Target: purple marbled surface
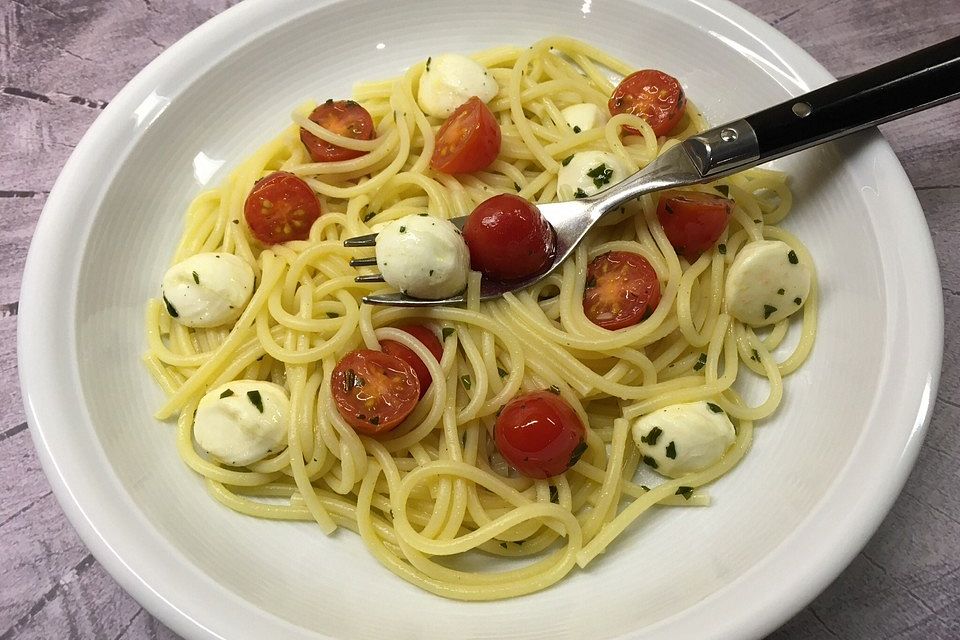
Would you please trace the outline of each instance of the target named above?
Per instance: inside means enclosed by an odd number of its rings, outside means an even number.
[[[92,557],[64,517],[42,472],[26,428],[17,377],[15,346],[18,298],[23,264],[34,226],[54,181],[76,143],[101,110],[129,79],[165,48],[208,18],[234,4],[233,0],[131,0],[72,2],[65,0],[0,0],[0,423],[0,639],[132,639],[177,638],[125,593]],[[925,210],[939,258],[946,317],[944,368],[930,430],[908,484],[874,537],[838,579],[809,606],[769,637],[777,640],[910,638],[935,640],[960,639],[960,341],[960,158],[960,101],[882,128],[902,161]],[[839,77],[960,33],[960,4],[955,0],[734,0],[790,36]]]

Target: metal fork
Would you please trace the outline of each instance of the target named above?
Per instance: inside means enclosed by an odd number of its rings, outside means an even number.
[[[960,97],[960,36],[905,56],[692,137],[667,150],[642,170],[596,195],[572,201],[536,205],[556,234],[556,249],[552,263],[542,272],[523,280],[504,282],[482,278],[480,300],[490,300],[527,287],[550,275],[574,252],[575,248],[604,215],[632,200],[655,191],[709,182],[778,158]],[[464,294],[438,300],[417,299],[398,292],[364,296],[365,303],[413,307],[459,304],[464,302]],[[346,239],[345,247],[374,247],[377,233]],[[376,258],[358,258],[349,263],[355,267],[376,266]],[[356,276],[359,283],[384,282],[381,274]],[[469,215],[450,220],[461,229]]]

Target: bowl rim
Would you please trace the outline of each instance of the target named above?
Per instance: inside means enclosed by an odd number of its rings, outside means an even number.
[[[99,203],[112,179],[90,180],[116,170],[138,135],[162,112],[166,100],[154,91],[160,86],[175,86],[181,92],[233,48],[304,13],[335,4],[338,0],[298,0],[279,7],[268,0],[248,0],[220,13],[162,52],[123,88],[84,135],[58,177],[37,224],[25,265],[18,318],[18,367],[27,422],[44,471],[64,512],[96,559],[145,608],[180,635],[196,639],[256,637],[281,632],[288,638],[326,638],[258,608],[212,579],[167,544],[126,493],[115,490],[119,481],[98,444],[67,424],[93,424],[84,403],[76,361],[76,323],[71,313],[76,307],[79,282],[78,269],[91,225],[83,222],[78,203]],[[859,552],[891,507],[914,464],[931,415],[940,374],[944,323],[939,271],[922,208],[903,169],[888,143],[875,129],[839,143],[845,163],[866,158],[884,176],[886,207],[901,211],[890,224],[912,243],[881,264],[886,292],[895,286],[902,297],[897,304],[886,301],[889,326],[925,326],[920,335],[887,337],[909,345],[912,358],[898,366],[895,379],[888,357],[880,380],[893,390],[885,422],[905,425],[882,439],[870,439],[871,427],[866,427],[830,488],[786,539],[731,583],[686,610],[621,637],[652,637],[669,630],[671,637],[725,638],[762,636],[777,627],[813,599]],[[689,0],[669,6],[669,11],[708,12],[730,23],[749,41],[797,72],[796,79],[821,85],[834,78],[807,53],[771,26],[728,0]],[[869,496],[842,495],[851,486],[870,486]],[[88,473],[94,463],[101,465],[102,473]],[[78,233],[62,234],[62,228],[76,228]],[[651,5],[667,5],[666,0],[652,0]],[[876,402],[870,415],[880,414]]]

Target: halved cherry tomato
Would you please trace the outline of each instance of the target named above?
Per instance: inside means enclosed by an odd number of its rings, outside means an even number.
[[[678,253],[692,263],[705,251],[712,247],[728,225],[729,217],[735,201],[716,195],[699,192],[668,192],[661,195],[658,206],[657,215],[667,237]]]
[[[597,257],[589,263],[583,301],[583,310],[589,320],[600,327],[611,330],[621,329],[638,323],[647,318],[656,309],[661,297],[660,285],[657,273],[647,259],[638,254],[624,251],[611,251]]]
[[[381,344],[382,351],[398,357],[408,363],[414,370],[418,379],[420,388],[419,399],[424,396],[432,382],[432,377],[426,365],[412,350],[398,342],[390,340],[384,340]],[[443,347],[436,335],[428,327],[421,325],[411,325],[398,328],[419,340],[433,355],[439,361],[443,354]]]
[[[555,250],[555,238],[552,228],[536,207],[525,199],[512,194],[501,194],[487,199],[474,209],[463,229],[463,237],[470,251],[471,267],[487,276],[501,280],[514,280],[537,274],[549,264]]]
[[[275,244],[295,240],[303,240],[308,238],[311,226],[322,214],[317,196],[305,182],[294,174],[283,172],[275,172],[257,182],[245,201],[244,216],[251,231],[255,238],[265,244]]]
[[[351,100],[338,101],[328,100],[317,107],[310,115],[309,119],[324,128],[338,135],[359,140],[371,140],[375,132],[372,118],[365,108]],[[313,161],[318,162],[344,161],[362,156],[369,152],[349,149],[330,143],[301,128],[300,137]]]
[[[537,391],[518,396],[505,405],[495,423],[494,437],[497,448],[506,461],[524,476],[541,479],[559,475],[575,464],[586,449],[584,424],[574,410],[559,396],[549,391]]]
[[[416,373],[410,365],[401,358],[384,352],[364,349],[350,352],[336,365],[331,378],[332,393],[338,410],[344,420],[360,433],[371,435],[387,432],[399,425],[414,409],[419,398],[420,389]]]
[[[648,122],[657,136],[667,135],[679,122],[683,115],[686,103],[686,97],[678,80],[662,71],[648,69],[638,71],[624,78],[614,91],[608,103],[608,108],[612,116],[626,112],[640,117]],[[632,127],[624,127],[624,131],[636,135],[641,133]]]
[[[467,173],[485,169],[495,160],[500,150],[501,140],[500,128],[490,109],[478,97],[473,96],[453,112],[439,129],[430,165],[435,170],[449,174]]]

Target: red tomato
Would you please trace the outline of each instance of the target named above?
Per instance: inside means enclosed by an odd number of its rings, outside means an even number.
[[[338,135],[359,140],[371,140],[375,132],[372,118],[365,108],[351,100],[338,101],[328,100],[317,107],[310,115],[309,119],[324,128]],[[301,128],[300,137],[314,162],[326,162],[350,160],[364,155],[369,152],[344,148],[330,143]]]
[[[430,166],[437,171],[449,174],[467,173],[485,169],[495,160],[499,152],[501,143],[501,132],[495,117],[483,101],[474,96],[455,110],[442,125],[438,132]]]
[[[508,463],[524,476],[541,479],[559,475],[575,464],[586,449],[584,425],[574,410],[559,396],[549,391],[539,391],[517,396],[505,405],[495,423],[494,437],[498,450]]]
[[[474,209],[463,229],[463,237],[470,251],[471,267],[487,276],[502,280],[514,280],[538,274],[549,265],[555,250],[555,238],[552,228],[534,205],[521,197],[511,194],[501,194],[487,199]]]
[[[338,411],[347,423],[360,433],[371,435],[387,432],[401,423],[414,409],[419,398],[420,389],[416,373],[410,365],[399,357],[378,351],[364,349],[350,352],[335,367],[331,380],[332,392]]]
[[[308,238],[311,226],[321,215],[320,205],[315,193],[302,179],[290,173],[276,172],[267,176],[255,184],[244,205],[244,216],[251,231],[255,238],[265,244],[275,244],[295,240],[303,240]]]
[[[661,294],[657,273],[647,259],[638,254],[624,251],[611,251],[595,258],[588,267],[583,303],[584,313],[591,322],[605,329],[614,330],[634,325],[649,317],[657,307]]]
[[[692,263],[704,252],[711,248],[727,227],[730,214],[734,205],[732,200],[716,195],[699,192],[667,192],[660,196],[657,214],[660,223],[667,237],[678,253]]]
[[[612,116],[627,112],[640,117],[648,122],[657,136],[667,135],[679,122],[684,112],[686,100],[683,90],[677,79],[661,71],[648,69],[636,72],[624,78],[614,91],[608,103],[608,108]],[[637,135],[641,132],[631,127],[624,127],[624,131]]]
[[[390,340],[386,340],[381,343],[382,350],[387,353],[398,357],[410,365],[415,372],[420,386],[419,399],[425,395],[432,381],[432,377],[426,365],[412,350],[398,342]],[[424,325],[412,325],[399,328],[413,336],[423,344],[433,355],[438,361],[442,358],[443,352],[442,344],[433,332]]]

